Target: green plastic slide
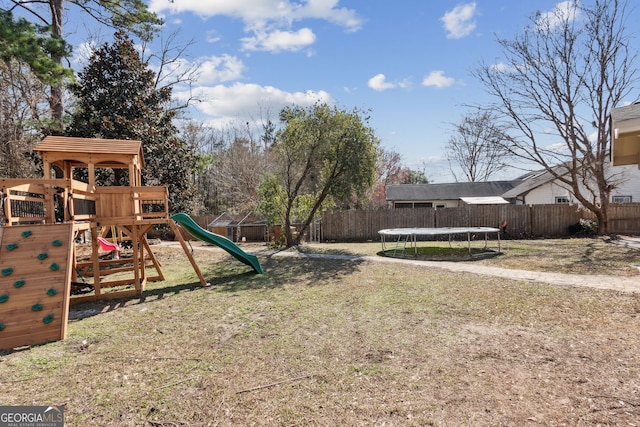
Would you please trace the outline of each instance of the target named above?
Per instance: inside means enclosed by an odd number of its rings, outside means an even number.
[[[210,243],[223,249],[239,261],[252,267],[257,274],[263,274],[262,268],[256,256],[245,252],[233,242],[225,237],[219,235],[208,231],[199,226],[190,216],[184,213],[178,213],[171,216],[172,220],[179,224],[189,232],[194,237],[202,241]]]

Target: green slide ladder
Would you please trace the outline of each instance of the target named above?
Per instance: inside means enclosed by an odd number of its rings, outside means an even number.
[[[248,254],[232,241],[224,237],[206,230],[199,226],[190,216],[185,213],[178,213],[171,216],[171,219],[189,232],[194,237],[199,240],[213,244],[223,249],[239,261],[251,267],[258,274],[262,274],[263,270],[256,256],[252,254]]]

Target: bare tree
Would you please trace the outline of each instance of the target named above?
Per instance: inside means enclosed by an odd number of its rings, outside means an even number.
[[[27,65],[15,60],[13,61],[0,61],[0,176],[12,178],[35,176],[35,166],[29,155],[31,149],[39,139],[38,131],[47,115],[48,107],[46,86],[32,73]]]
[[[156,74],[155,86],[157,90],[165,87],[186,86],[190,92],[194,82],[196,81],[201,70],[199,64],[193,61],[191,56],[189,50],[196,42],[192,39],[186,42],[179,41],[179,30],[169,34],[166,38],[162,35],[159,44],[160,48],[156,51],[151,49],[147,40],[142,40],[141,55],[141,60],[155,70]],[[189,98],[172,107],[173,110],[183,110],[189,107],[191,102],[195,100],[192,95]]]
[[[258,187],[263,178],[265,164],[265,154],[259,145],[245,136],[237,135],[226,148],[216,159],[216,166],[218,170],[218,183],[220,190],[229,201],[231,210],[238,212],[252,211],[258,203]]]
[[[205,210],[210,213],[217,214],[227,211],[231,211],[235,213],[245,212],[253,210],[257,204],[257,189],[263,178],[271,162],[267,161],[269,150],[264,149],[260,140],[252,136],[249,128],[238,123],[231,123],[223,129],[217,129],[192,121],[186,124],[181,131],[184,139],[196,148],[196,156],[198,160],[198,167],[194,181],[198,188],[198,192],[203,198]]]
[[[565,184],[583,206],[594,213],[598,221],[600,233],[607,233],[610,193],[617,183],[607,170],[609,151],[609,114],[611,109],[623,101],[630,92],[637,77],[635,66],[636,52],[631,46],[630,36],[625,25],[629,10],[627,0],[594,0],[590,6],[576,0],[559,3],[553,12],[537,13],[523,32],[512,40],[497,39],[507,62],[499,64],[483,64],[474,72],[496,101],[492,107],[505,116],[512,137],[507,148],[513,153],[544,168],[558,181]]]
[[[388,207],[388,203],[386,199],[386,189],[388,185],[402,183],[409,173],[407,169],[403,167],[401,155],[396,151],[379,146],[378,149],[378,155],[375,173],[375,181],[362,196],[355,195],[343,208],[347,209],[352,207],[370,209],[380,209]]]
[[[459,123],[453,125],[453,132],[446,146],[446,156],[452,173],[458,182],[458,178],[453,166],[457,165],[462,172],[466,180],[470,182],[487,181],[491,176],[508,168],[510,155],[503,143],[509,139],[504,131],[498,124],[496,116],[492,111],[477,109],[476,111],[466,114]]]
[[[367,190],[364,197],[356,197],[354,202],[348,208],[356,208],[377,209],[388,208],[390,205],[386,198],[386,190],[389,185],[402,184],[428,184],[429,181],[424,172],[428,166],[424,165],[421,170],[412,169],[407,167],[402,164],[402,157],[396,151],[379,147],[377,163],[375,175],[375,181]]]

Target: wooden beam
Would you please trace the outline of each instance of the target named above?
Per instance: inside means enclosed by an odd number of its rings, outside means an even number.
[[[93,226],[91,228],[91,237],[92,251],[91,260],[93,264],[93,268],[94,282],[93,284],[96,297],[99,298],[101,294],[100,283],[100,266],[98,242],[97,237],[98,239],[97,227]]]
[[[155,281],[161,280],[161,281],[165,280],[162,272],[160,263],[155,256],[155,255],[151,249],[146,238],[146,234],[142,237],[142,242],[148,254],[148,257],[145,257],[144,260],[151,260],[154,267],[158,276],[151,277],[147,277],[148,280]],[[143,270],[145,267],[143,264]]]
[[[182,235],[181,231],[173,220],[169,220],[169,223],[175,235],[179,240],[183,249],[199,279],[202,286],[208,286],[209,284],[207,283],[198,266]]]

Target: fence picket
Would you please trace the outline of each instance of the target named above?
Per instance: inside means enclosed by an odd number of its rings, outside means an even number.
[[[568,228],[582,219],[595,219],[594,214],[575,205],[554,204],[550,205],[469,205],[453,208],[426,208],[370,210],[353,210],[325,213],[322,218],[322,236],[325,241],[366,241],[379,239],[378,231],[387,228],[420,227],[468,227],[477,226],[500,227],[504,225],[507,236],[516,238],[533,237],[556,237],[568,235]],[[609,213],[609,233],[614,234],[640,234],[640,203],[611,205]]]

